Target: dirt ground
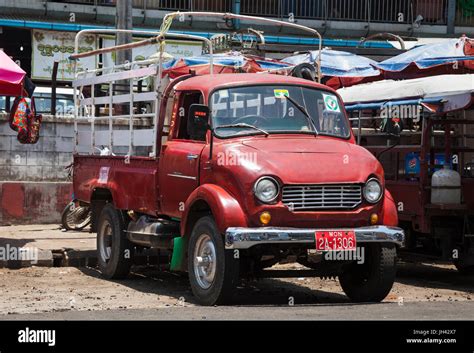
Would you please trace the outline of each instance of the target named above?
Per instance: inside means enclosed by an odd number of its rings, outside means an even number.
[[[157,308],[179,306],[194,306],[191,292],[186,277],[160,271],[156,268],[136,267],[128,279],[119,281],[104,280],[95,269],[89,268],[55,267],[32,267],[15,270],[9,269],[0,269],[0,291],[2,298],[0,302],[0,315],[36,313],[75,310],[84,311]],[[392,291],[385,301],[402,304],[406,302],[441,302],[472,301],[474,297],[474,277],[466,277],[459,275],[452,265],[426,263],[420,264],[400,263],[397,280]],[[292,279],[263,279],[238,290],[238,300],[240,305],[288,305],[291,299],[295,305],[306,304],[344,304],[349,302],[341,289],[337,280],[313,278],[296,278]],[[278,265],[282,269],[296,268],[300,265]]]
[[[22,314],[49,313],[69,311],[95,311],[133,309],[153,309],[195,306],[187,278],[183,276],[161,271],[157,268],[136,266],[127,280],[113,281],[103,279],[95,268],[83,267],[31,267],[19,269],[0,269],[0,316],[7,319],[9,314]],[[384,302],[397,304],[422,302],[436,306],[436,302],[450,303],[461,302],[474,304],[474,276],[468,277],[459,275],[452,265],[431,261],[405,258],[404,262],[399,263],[397,279],[392,291]],[[237,305],[249,306],[256,305],[260,308],[264,306],[284,307],[291,303],[295,305],[318,304],[343,306],[350,302],[340,288],[337,279],[301,278],[291,279],[264,279],[250,283],[244,288],[238,289]],[[59,249],[73,249],[84,252],[95,252],[95,235],[87,232],[62,232],[57,225],[25,225],[23,226],[0,227],[0,245],[31,246],[52,251]],[[302,267],[298,265],[278,265],[278,269],[292,269]]]

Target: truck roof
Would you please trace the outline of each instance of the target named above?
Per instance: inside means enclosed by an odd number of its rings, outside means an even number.
[[[329,87],[312,81],[300,78],[296,78],[291,76],[272,74],[242,73],[237,73],[235,74],[228,74],[200,75],[192,77],[181,82],[176,85],[176,90],[180,91],[185,90],[192,90],[201,91],[206,94],[217,88],[221,88],[253,84],[268,84],[283,85],[287,84],[308,86],[331,91],[335,93],[335,91]]]

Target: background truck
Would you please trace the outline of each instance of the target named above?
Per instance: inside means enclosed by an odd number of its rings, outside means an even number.
[[[392,193],[396,201],[401,225],[406,233],[406,251],[413,255],[431,256],[451,261],[461,273],[474,274],[474,184],[473,163],[474,149],[472,143],[474,129],[473,108],[474,76],[470,74],[442,75],[397,81],[387,80],[368,85],[350,87],[339,91],[346,101],[346,107],[352,116],[351,121],[359,142],[379,159],[384,167],[387,187]],[[388,118],[399,120],[400,134],[389,139],[383,129]]]
[[[90,205],[92,213],[92,230],[97,233],[97,248],[100,271],[108,278],[122,278],[128,274],[135,253],[144,248],[155,248],[170,255],[169,270],[188,272],[190,284],[197,301],[204,305],[223,303],[233,298],[241,278],[291,276],[337,276],[344,291],[354,301],[382,301],[389,292],[394,282],[396,266],[396,248],[403,245],[404,233],[398,226],[397,213],[393,199],[385,187],[383,168],[374,156],[362,147],[357,146],[340,98],[333,90],[317,83],[288,76],[268,74],[214,74],[211,66],[209,75],[186,75],[170,81],[163,75],[161,61],[148,60],[81,73],[74,82],[76,105],[76,149],[74,157],[74,193],[81,202]],[[309,270],[291,271],[264,270],[286,259],[304,264]],[[109,155],[99,155],[97,146],[108,146]],[[118,86],[128,88],[128,92],[116,92]]]

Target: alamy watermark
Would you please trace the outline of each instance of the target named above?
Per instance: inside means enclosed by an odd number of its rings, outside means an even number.
[[[365,247],[358,247],[354,250],[341,250],[329,251],[324,254],[325,260],[330,261],[355,261],[359,264],[363,264],[365,261]]]
[[[395,105],[391,106],[387,106],[382,109],[379,116],[383,119],[399,118],[402,119],[412,119],[416,123],[420,121],[423,111],[423,107],[419,105]]]
[[[18,343],[44,343],[53,348],[56,344],[56,330],[37,330],[26,327],[25,329],[19,330],[18,335]]]
[[[6,246],[0,246],[0,261],[29,261],[33,264],[37,264],[39,257],[39,249],[35,247],[19,247],[11,246],[10,244],[6,244]]]
[[[217,155],[217,165],[222,166],[239,166],[249,164],[257,164],[257,152],[243,152],[227,151],[225,152],[219,152]]]

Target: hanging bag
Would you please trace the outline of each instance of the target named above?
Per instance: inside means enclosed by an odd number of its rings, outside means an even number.
[[[14,102],[11,110],[9,123],[11,128],[18,133],[17,138],[20,143],[27,143],[28,137],[28,116],[30,112],[29,106],[27,100],[23,97],[17,97]]]
[[[9,122],[10,127],[15,131],[17,131],[17,140],[23,144],[34,144],[38,141],[42,118],[41,114],[36,114],[35,102],[33,96],[31,99],[31,109],[25,97],[17,97],[14,102],[11,110]]]
[[[29,110],[28,119],[28,126],[27,141],[26,143],[30,144],[34,144],[38,141],[40,134],[40,130],[42,119],[42,115],[36,113],[36,111],[35,100],[33,96],[31,99],[31,109]]]

